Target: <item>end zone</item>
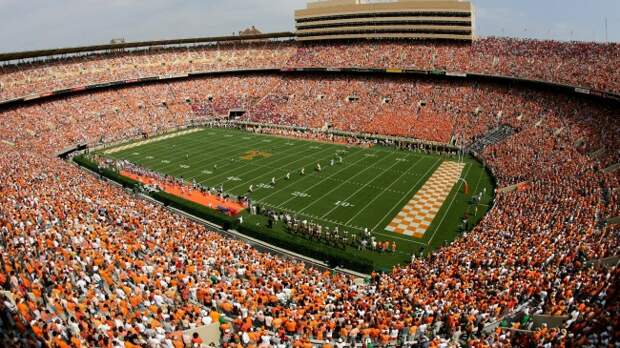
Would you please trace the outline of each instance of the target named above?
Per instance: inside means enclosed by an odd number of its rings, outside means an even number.
[[[436,170],[423,186],[416,194],[402,209],[386,228],[387,231],[412,236],[418,238],[422,238],[430,226],[432,222],[460,177],[465,165],[464,163],[459,163],[451,161],[444,161]]]

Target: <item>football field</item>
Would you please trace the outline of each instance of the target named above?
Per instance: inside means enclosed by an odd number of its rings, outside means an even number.
[[[224,192],[235,195],[249,195],[254,204],[286,212],[303,219],[351,233],[360,233],[367,227],[378,240],[394,240],[398,246],[397,254],[366,252],[380,266],[386,268],[394,264],[409,260],[412,252],[428,251],[454,239],[462,225],[463,216],[468,213],[470,227],[484,215],[492,197],[493,185],[490,177],[479,162],[467,157],[461,165],[453,158],[378,146],[370,148],[355,147],[256,134],[234,129],[207,128],[188,131],[146,141],[131,143],[103,152],[106,157],[125,160],[157,172],[183,178],[188,182],[194,181],[209,187],[223,187]],[[471,205],[471,195],[485,191],[480,202]],[[243,216],[249,224],[254,221],[247,211]],[[469,194],[464,194],[465,181],[469,189]],[[443,185],[440,192],[436,185]],[[434,201],[427,203],[430,196]]]

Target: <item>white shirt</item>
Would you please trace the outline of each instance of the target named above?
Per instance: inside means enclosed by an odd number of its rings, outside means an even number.
[[[261,342],[264,344],[268,344],[266,345],[270,344],[271,336],[266,335],[262,335],[264,336],[261,336]]]
[[[250,341],[250,338],[248,333],[246,332],[245,331],[242,335],[242,342],[247,345]]]

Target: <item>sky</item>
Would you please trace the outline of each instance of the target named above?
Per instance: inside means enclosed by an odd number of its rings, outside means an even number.
[[[264,32],[294,31],[293,10],[305,7],[306,0],[0,0],[0,52],[10,52],[108,43],[112,38],[123,38],[129,41],[137,41],[227,35],[253,25]],[[605,41],[605,17],[607,21],[608,42],[620,42],[620,0],[472,0],[476,10],[476,35],[481,36],[504,36],[562,40]]]

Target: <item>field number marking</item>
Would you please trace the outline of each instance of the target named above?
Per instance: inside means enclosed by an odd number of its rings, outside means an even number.
[[[335,205],[341,207],[354,207],[354,205],[348,202],[344,201],[339,201],[335,202]]]

